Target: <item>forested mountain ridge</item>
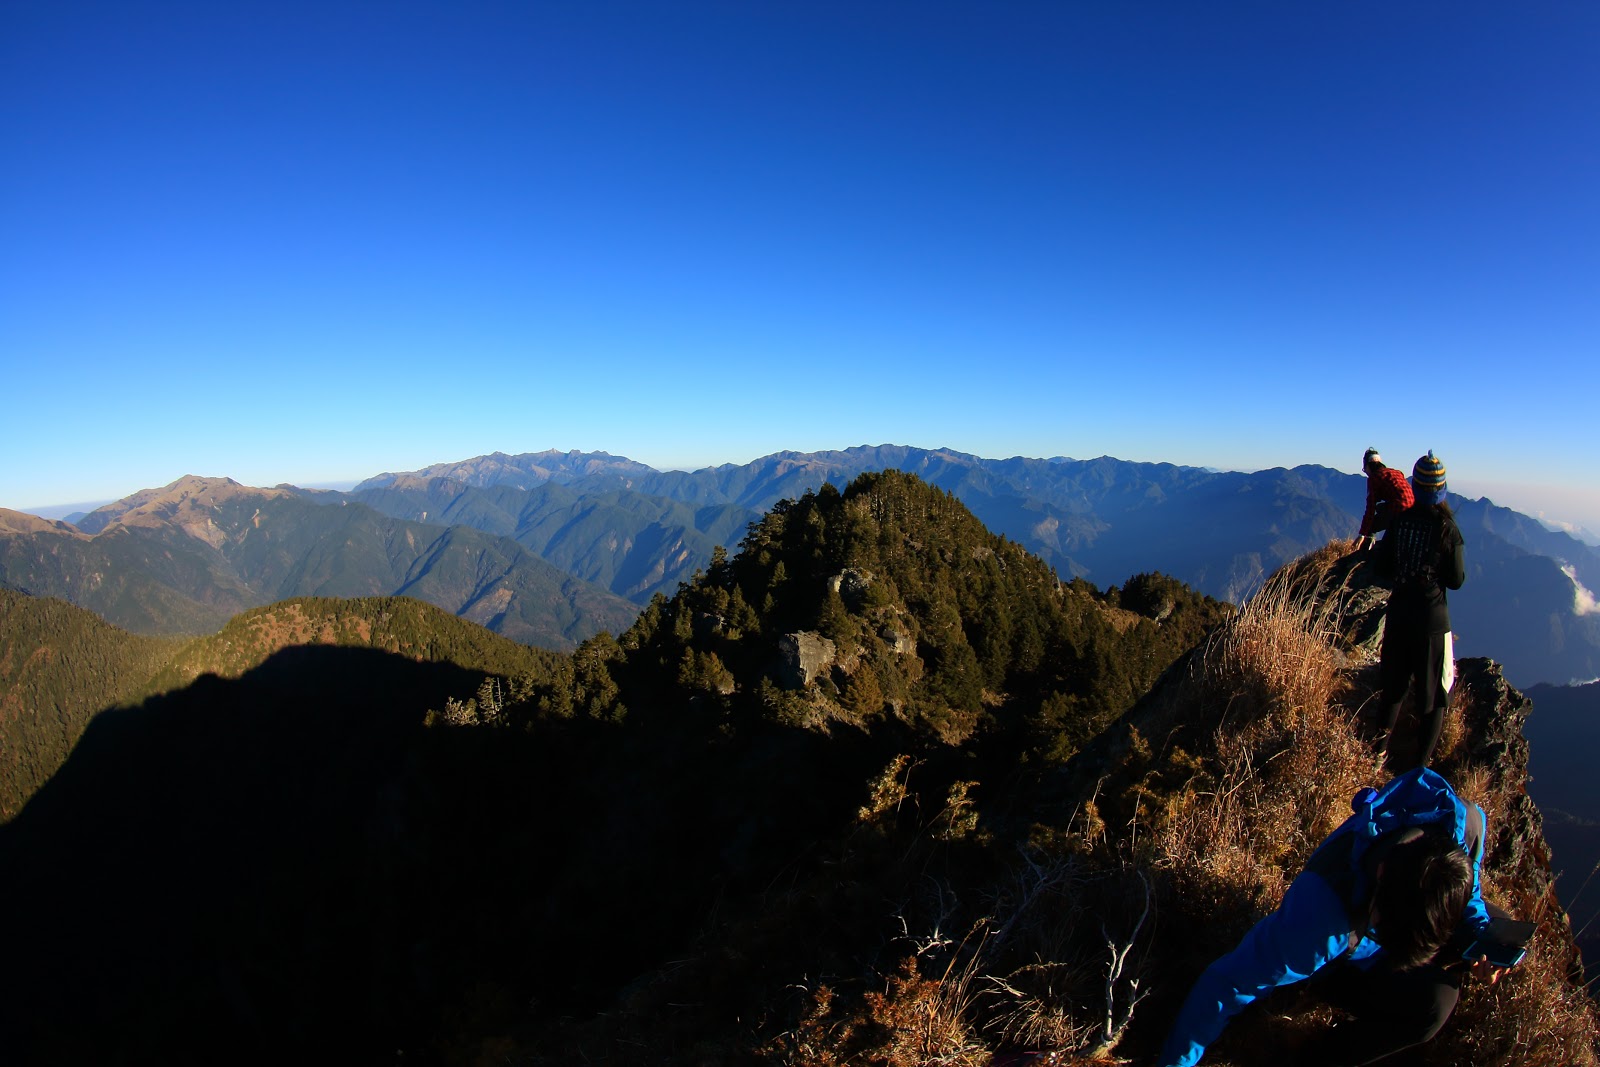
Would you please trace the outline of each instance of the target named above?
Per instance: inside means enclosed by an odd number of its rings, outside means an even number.
[[[565,649],[597,630],[625,626],[637,608],[547,563],[514,542],[462,526],[448,528],[393,519],[355,503],[320,508],[295,491],[247,488],[229,480],[186,477],[158,490],[145,491],[99,510],[82,520],[91,537],[60,523],[49,529],[0,529],[0,577],[13,587],[74,602],[135,633],[192,634],[212,632],[241,610],[293,596],[415,596],[524,642]]]
[[[446,663],[505,679],[544,677],[560,660],[559,654],[515,641],[412,597],[333,598],[300,596],[243,612],[216,633],[186,641],[151,679],[147,688],[153,693],[170,691],[206,674],[237,679],[279,653],[304,646],[328,646],[372,649],[418,661]]]
[[[638,495],[693,505],[745,508],[751,521],[781,498],[794,499],[827,483],[842,487],[862,473],[887,469],[904,470],[954,494],[989,528],[1018,542],[1069,577],[1080,576],[1103,586],[1156,569],[1214,597],[1236,601],[1253,591],[1270,571],[1334,539],[1353,535],[1364,507],[1364,478],[1321,467],[1274,468],[1248,474],[1114,459],[986,459],[951,450],[885,445],[812,453],[781,452],[743,464],[726,464],[697,471],[584,475],[582,460],[568,453],[563,488],[582,497],[592,493],[614,494],[628,509],[640,507]],[[1600,586],[1600,550],[1489,502],[1453,497],[1468,540],[1469,586],[1451,601],[1462,655],[1494,655],[1518,683],[1582,681],[1600,675],[1600,612],[1592,609],[1593,590]],[[708,562],[686,535],[683,574]],[[603,464],[629,462],[601,453],[590,455]],[[591,559],[605,553],[602,545],[577,551]],[[573,554],[576,534],[569,536],[562,551]],[[723,528],[737,531],[738,519],[730,515]]]
[[[956,498],[897,470],[859,476],[843,494],[831,486],[779,504],[749,530],[735,558],[717,554],[708,571],[668,601],[658,597],[621,639],[630,673],[649,663],[648,675],[675,672],[694,699],[721,698],[750,703],[749,683],[729,692],[728,679],[759,679],[759,714],[815,725],[837,720],[867,727],[885,714],[958,744],[986,728],[1021,729],[1061,757],[1074,738],[1056,736],[1056,727],[1071,723],[1077,740],[1149,687],[1161,669],[1224,616],[1225,606],[1160,575],[1140,575],[1103,595],[1085,582],[1063,583],[1053,569],[1011,540],[991,534]]]

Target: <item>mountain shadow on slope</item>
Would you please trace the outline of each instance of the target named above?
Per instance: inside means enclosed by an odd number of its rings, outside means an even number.
[[[476,757],[457,782],[436,777],[455,763],[448,732],[425,729],[426,710],[479,687],[482,672],[368,649],[303,646],[285,649],[234,681],[206,675],[177,691],[96,716],[67,763],[0,834],[0,907],[14,922],[1,972],[0,1027],[20,1062],[151,1062],[226,1049],[226,1059],[269,1059],[275,1050],[339,1049],[365,1060],[426,1036],[433,996],[466,974],[485,977],[511,966],[501,903],[537,880],[537,850],[473,851],[472,812],[459,809],[463,795],[491,810],[498,799],[470,787],[488,766],[527,755],[515,739]],[[560,800],[535,778],[522,791],[556,810]],[[486,929],[475,901],[487,900],[495,923]]]
[[[179,651],[178,641],[132,635],[109,624],[91,612],[58,599],[34,597],[19,591],[0,588],[0,824],[11,818],[65,760],[90,719],[102,709],[142,695],[147,682]]]
[[[238,614],[215,634],[185,642],[132,634],[106,623],[93,613],[60,600],[0,589],[0,821],[11,818],[68,757],[84,729],[99,711],[184,687],[205,673],[234,679],[288,646],[311,644],[372,648],[431,662],[448,662],[502,678],[543,677],[559,655],[516,642],[422,601],[406,597],[340,599],[300,597]]]
[[[758,895],[786,865],[812,863],[816,842],[849,820],[892,739],[847,741],[769,722],[725,736],[713,719],[639,715],[626,725],[583,717],[512,726],[475,699],[474,728],[453,728],[423,709],[450,707],[453,694],[485,693],[480,673],[368,649],[297,645],[234,680],[205,675],[183,689],[96,716],[68,762],[0,834],[0,910],[29,920],[15,927],[0,974],[0,1024],[14,1062],[188,1062],[227,1048],[230,1062],[274,1061],[285,1055],[339,1055],[363,1062],[404,1049],[415,1063],[439,1057],[438,1043],[479,1013],[495,1019],[537,1002],[541,1017],[592,1013],[611,1001],[622,984],[678,952],[721,897]]]

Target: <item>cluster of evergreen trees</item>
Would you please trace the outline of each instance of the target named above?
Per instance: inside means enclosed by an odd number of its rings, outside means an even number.
[[[1060,761],[1150,687],[1161,671],[1223,617],[1225,606],[1159,574],[1139,575],[1103,594],[1079,578],[1067,583],[1014,542],[990,534],[953,496],[893,471],[860,476],[843,494],[832,486],[780,504],[751,528],[735,558],[721,552],[671,599],[657,595],[620,639],[597,636],[544,687],[524,715],[585,713],[615,719],[634,706],[655,715],[713,712],[733,722],[844,723],[867,729],[889,723],[958,745],[977,735],[1025,739],[1024,755]],[[807,685],[795,684],[785,635],[813,635],[825,642],[824,667]]]

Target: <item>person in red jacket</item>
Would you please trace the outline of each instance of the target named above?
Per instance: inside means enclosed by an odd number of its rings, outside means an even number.
[[[1356,546],[1357,551],[1370,547],[1376,540],[1376,535],[1386,529],[1393,517],[1411,507],[1414,501],[1413,492],[1403,472],[1386,466],[1375,448],[1367,448],[1363,460],[1363,468],[1367,476],[1366,508],[1359,528]]]

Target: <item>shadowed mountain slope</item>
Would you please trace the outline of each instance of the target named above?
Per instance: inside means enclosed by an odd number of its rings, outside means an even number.
[[[294,598],[235,616],[215,635],[184,641],[143,637],[112,627],[93,614],[63,602],[0,589],[0,823],[12,817],[63,764],[92,718],[103,709],[126,705],[187,686],[202,676],[238,678],[275,656],[295,657],[302,647],[337,646],[380,650],[418,662],[451,664],[478,677],[537,678],[553,672],[560,658],[554,653],[520,644],[416,599],[395,597],[362,599]]]
[[[286,1049],[367,1058],[411,1030],[406,1015],[426,993],[411,986],[450,965],[461,898],[487,890],[489,861],[451,853],[421,857],[413,849],[444,842],[407,840],[405,820],[434,801],[406,787],[409,761],[428,758],[416,748],[427,706],[475,689],[479,675],[451,664],[427,663],[372,649],[325,647],[288,648],[231,682],[207,674],[181,690],[98,715],[63,768],[0,834],[0,909],[30,918],[9,935],[0,1016],[13,1062],[199,1062],[222,1054],[230,1062],[269,1062]],[[406,985],[405,995],[386,995],[397,981]],[[435,880],[416,881],[419,864]]]
[[[151,678],[179,652],[179,642],[130,634],[110,625],[91,612],[57,599],[38,598],[0,587],[0,824],[11,818],[65,760],[90,719],[100,710],[142,696]]]

